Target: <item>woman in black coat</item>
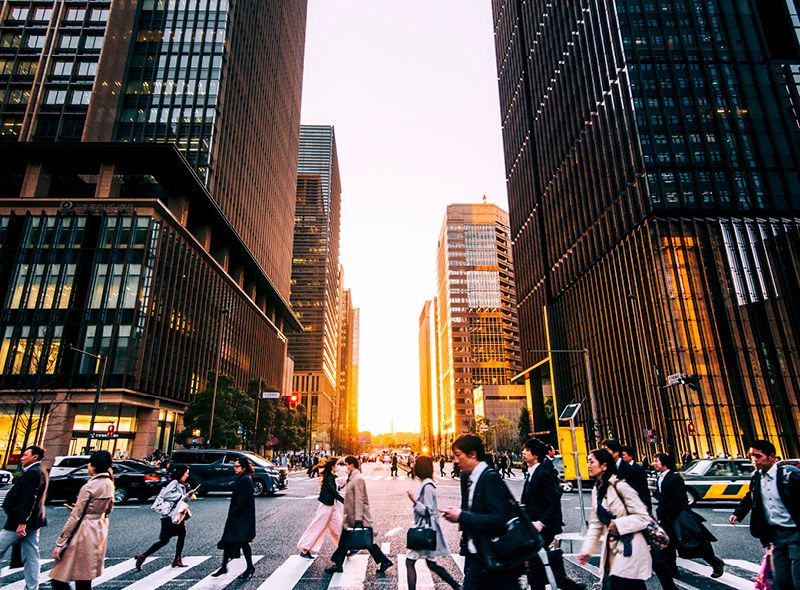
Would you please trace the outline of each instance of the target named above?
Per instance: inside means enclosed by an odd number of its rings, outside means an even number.
[[[223,550],[223,559],[222,566],[211,575],[217,577],[227,573],[227,563],[232,559],[237,559],[243,552],[247,567],[244,572],[237,577],[241,579],[251,578],[255,571],[252,560],[252,551],[249,543],[255,538],[255,502],[253,488],[252,476],[254,469],[247,458],[240,456],[234,464],[234,470],[237,476],[222,537],[218,544],[218,548]]]

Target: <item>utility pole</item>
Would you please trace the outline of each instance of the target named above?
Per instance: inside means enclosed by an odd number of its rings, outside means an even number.
[[[69,345],[69,349],[99,361],[100,365],[99,378],[97,384],[93,403],[88,436],[86,445],[84,449],[84,454],[90,454],[92,446],[93,432],[102,388],[106,371],[107,359],[106,355],[96,355]]]
[[[221,356],[222,346],[222,326],[223,318],[227,315],[229,311],[227,308],[223,308],[219,313],[218,327],[216,335],[217,339],[217,352],[215,373],[213,389],[209,428],[207,445],[210,446],[212,438],[215,415],[215,410],[219,376]]]

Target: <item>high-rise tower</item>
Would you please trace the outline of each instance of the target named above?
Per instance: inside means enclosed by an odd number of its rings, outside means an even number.
[[[517,324],[513,261],[511,252],[507,213],[493,204],[456,204],[448,206],[438,242],[437,261],[437,307],[435,311],[438,364],[437,384],[429,386],[431,393],[438,391],[439,406],[435,411],[439,423],[437,434],[448,442],[462,433],[471,431],[474,427],[473,390],[479,386],[508,384],[520,367],[519,333]]]
[[[579,353],[543,353],[539,350],[588,350],[594,371],[599,429],[652,452],[642,436],[643,429],[656,429],[662,446],[681,451],[744,453],[755,438],[772,438],[784,456],[800,453],[800,399],[798,343],[800,336],[799,200],[800,144],[800,49],[797,0],[685,1],[602,0],[598,2],[494,0],[495,41],[524,364],[533,395],[536,430],[549,430],[541,395],[553,385],[559,404],[590,398],[586,367]],[[588,426],[593,422],[588,402],[579,418]]]
[[[300,134],[291,300],[293,310],[304,326],[304,332],[289,336],[289,353],[294,361],[294,391],[301,392],[301,397],[311,420],[310,443],[312,451],[317,446],[330,446],[338,415],[339,283],[339,246],[341,190],[334,130],[332,126],[302,125]]]

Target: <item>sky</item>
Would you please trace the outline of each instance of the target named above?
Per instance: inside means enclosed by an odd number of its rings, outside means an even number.
[[[379,433],[420,430],[418,325],[423,303],[434,295],[437,240],[448,203],[480,203],[483,197],[507,210],[506,190],[490,0],[406,0],[399,2],[368,0],[309,0],[301,123],[334,125],[342,189],[340,261],[344,268],[345,288],[351,288],[355,306],[360,309],[359,429]]]

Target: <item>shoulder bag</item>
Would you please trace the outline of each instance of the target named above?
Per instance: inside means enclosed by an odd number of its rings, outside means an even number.
[[[168,517],[177,505],[181,498],[180,497],[173,502],[168,502],[165,498],[167,490],[171,486],[171,482],[162,488],[152,504],[151,509],[163,517]]]
[[[363,549],[369,549],[373,544],[373,529],[368,527],[354,527],[352,528],[344,528],[342,531],[340,544],[348,550],[355,551]]]
[[[504,483],[502,485],[510,507],[510,518],[506,523],[504,533],[496,537],[479,536],[474,539],[484,566],[488,571],[500,571],[519,567],[536,556],[543,546],[543,541],[520,504],[513,497]]]
[[[436,530],[432,525],[430,511],[426,505],[425,519],[427,523],[420,526],[410,528],[407,533],[407,549],[412,550],[435,550],[437,545],[437,539]],[[432,483],[428,482],[423,486],[428,485],[435,487]],[[419,495],[422,496],[422,488]]]
[[[670,539],[667,533],[654,517],[649,516],[649,521],[647,525],[641,532],[649,546],[656,550],[663,550],[667,548],[670,542]],[[616,493],[624,502],[625,495],[620,493],[615,482],[613,486]]]

